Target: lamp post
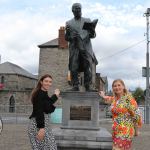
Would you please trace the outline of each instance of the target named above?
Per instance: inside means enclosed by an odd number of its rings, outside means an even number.
[[[146,34],[147,40],[147,45],[146,60],[146,95],[145,99],[146,97],[145,106],[145,122],[146,124],[150,124],[150,94],[149,79],[149,74],[150,76],[149,67],[149,20],[150,12],[150,8],[147,8],[146,14],[145,12],[144,15],[146,18],[147,30]]]

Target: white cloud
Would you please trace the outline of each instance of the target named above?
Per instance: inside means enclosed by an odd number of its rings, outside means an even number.
[[[0,48],[0,53],[2,56],[2,62],[6,61],[10,61],[19,65],[28,69],[28,67],[30,72],[37,73],[38,69],[39,53],[39,49],[37,46],[48,41],[53,39],[54,37],[55,39],[58,34],[58,30],[61,24],[62,23],[54,20],[52,21],[47,18],[47,16],[43,16],[40,14],[35,14],[31,16],[27,14],[24,12],[15,12],[11,14],[5,14],[0,16],[1,21],[0,26],[1,30],[0,31],[0,42],[1,43]],[[30,66],[32,66],[36,67],[34,69]]]

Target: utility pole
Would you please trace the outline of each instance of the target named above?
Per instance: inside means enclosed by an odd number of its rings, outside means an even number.
[[[145,105],[145,122],[146,124],[150,124],[150,93],[149,78],[150,74],[149,69],[150,71],[149,66],[149,20],[150,12],[150,8],[147,8],[146,14],[145,12],[144,15],[146,18],[147,31],[146,33],[147,41],[147,45],[146,60],[146,90]]]

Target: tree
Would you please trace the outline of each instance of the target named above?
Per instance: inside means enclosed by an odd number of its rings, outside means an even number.
[[[133,93],[134,98],[136,99],[137,103],[141,103],[144,102],[144,92],[142,88],[138,87],[137,87],[135,91]]]

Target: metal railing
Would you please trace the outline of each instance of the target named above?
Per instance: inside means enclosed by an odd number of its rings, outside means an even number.
[[[15,107],[7,105],[0,105],[0,116],[2,119],[3,123],[27,123],[29,121],[29,117],[32,111],[32,105],[15,105]]]

